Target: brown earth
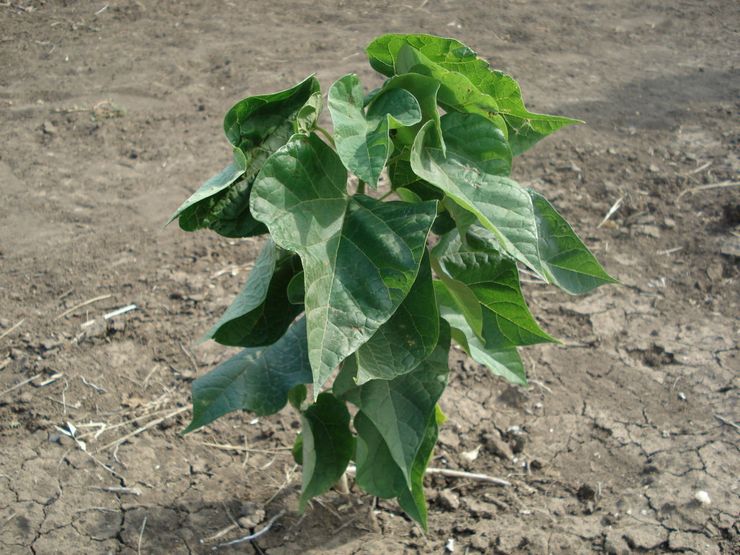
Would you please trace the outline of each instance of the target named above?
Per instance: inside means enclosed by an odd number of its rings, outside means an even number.
[[[213,545],[250,533],[285,511],[256,543],[222,549],[250,553],[442,553],[446,545],[458,553],[738,553],[738,311],[739,204],[737,191],[740,5],[735,1],[637,0],[546,1],[258,2],[50,1],[14,0],[0,4],[0,189],[5,208],[0,219],[0,545],[1,553],[208,553]],[[432,464],[508,478],[511,488],[436,476],[427,481],[431,528],[426,536],[391,503],[332,492],[315,501],[302,517],[296,512],[300,478],[288,451],[298,421],[289,410],[268,419],[234,414],[201,433],[178,437],[188,419],[189,382],[229,354],[218,345],[194,343],[238,292],[258,248],[258,240],[226,240],[210,233],[187,234],[162,224],[181,201],[230,157],[220,126],[225,109],[246,95],[282,89],[315,70],[325,87],[346,72],[357,71],[367,87],[379,85],[361,50],[378,33],[417,31],[456,36],[520,80],[530,108],[584,118],[589,125],[565,130],[521,158],[515,176],[548,194],[623,286],[606,287],[585,298],[572,298],[532,283],[526,292],[542,324],[565,343],[526,350],[531,387],[513,388],[456,355],[443,407],[449,416]],[[104,322],[102,315],[131,303],[138,308]],[[603,226],[598,224],[619,198],[622,204]],[[73,425],[83,446],[62,433]],[[696,500],[705,491],[711,503]]]

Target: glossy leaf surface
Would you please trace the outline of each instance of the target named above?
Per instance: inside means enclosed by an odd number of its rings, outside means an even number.
[[[409,292],[416,278],[425,248],[426,239],[436,214],[436,202],[412,204],[400,202],[383,202],[361,195],[349,196],[346,191],[347,173],[336,153],[316,136],[296,135],[289,144],[271,157],[256,182],[252,198],[252,211],[269,229],[275,242],[284,249],[299,253],[303,264],[305,287],[305,307],[308,326],[309,356],[314,375],[315,395],[330,376],[336,366],[370,339],[393,314]]]
[[[264,225],[254,219],[249,210],[249,197],[254,179],[270,155],[285,144],[293,133],[296,127],[312,129],[319,115],[320,103],[319,82],[311,76],[292,88],[276,93],[249,97],[239,102],[228,111],[224,120],[224,132],[234,148],[234,162],[219,174],[205,183],[179,207],[170,221],[179,218],[180,227],[188,232],[203,228],[209,228],[224,236],[233,237],[246,237],[263,234],[266,230]]]
[[[338,154],[345,166],[362,180],[375,189],[381,173],[393,149],[390,131],[392,127],[409,126],[418,123],[421,119],[421,109],[417,100],[411,93],[402,88],[394,88],[381,91],[374,97],[365,114],[363,90],[356,75],[350,74],[335,82],[330,89],[328,104],[334,126],[334,135]]]

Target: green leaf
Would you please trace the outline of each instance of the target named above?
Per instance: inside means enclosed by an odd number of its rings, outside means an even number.
[[[209,180],[178,208],[170,221],[178,217],[181,228],[188,231],[204,228],[209,228],[224,236],[233,237],[247,237],[263,234],[266,230],[264,225],[254,219],[249,210],[249,198],[253,182],[268,157],[287,142],[295,128],[314,127],[320,105],[319,83],[312,75],[294,87],[277,93],[246,98],[230,109],[224,120],[224,130],[234,149],[235,161],[219,174]]]
[[[379,92],[369,106],[366,115],[363,108],[364,98],[362,88],[356,75],[350,74],[336,81],[329,90],[328,104],[334,126],[334,136],[338,154],[345,166],[362,180],[375,189],[379,177],[393,149],[390,133],[391,127],[412,125],[421,120],[421,113],[419,104],[413,95],[404,89],[395,89]]]
[[[305,295],[304,280],[305,276],[303,270],[294,275],[288,284],[287,289],[287,295],[290,302],[296,305],[303,305],[305,300]]]
[[[437,106],[437,95],[439,88],[439,83],[434,79],[420,74],[406,74],[393,77],[387,80],[377,95],[380,102],[384,96],[399,92],[410,93],[415,98],[420,110],[420,119],[414,124],[398,128],[392,140],[398,150],[404,147],[410,148],[418,131],[425,122],[432,121],[436,129],[440,130],[440,115]],[[374,109],[374,102],[370,109]]]
[[[231,144],[248,154],[259,148],[269,136],[289,123],[289,127],[292,133],[292,121],[306,104],[315,107],[316,101],[314,94],[320,91],[320,84],[313,74],[289,89],[273,93],[248,97],[235,104],[227,113],[224,120],[224,131]]]
[[[457,232],[451,232],[435,246],[434,254],[442,271],[450,278],[467,286],[482,306],[483,327],[486,331],[486,346],[491,349],[556,341],[552,337],[541,329],[530,312],[521,291],[519,283],[519,274],[515,262],[494,250],[478,250],[470,246],[464,246]]]
[[[538,236],[532,201],[528,193],[514,181],[500,174],[508,172],[510,165],[507,145],[500,132],[485,119],[471,114],[449,113],[442,118],[443,137],[447,145],[446,157],[441,148],[441,138],[435,136],[430,124],[426,124],[418,134],[411,153],[411,165],[416,174],[444,191],[450,199],[476,216],[481,224],[495,235],[504,250],[542,276],[543,269],[538,250]]]
[[[307,396],[307,387],[303,384],[298,384],[289,390],[288,395],[288,400],[291,405],[298,411],[303,411],[303,404],[306,400]]]
[[[475,294],[465,284],[446,275],[444,271],[437,265],[437,275],[445,285],[446,295],[450,296],[461,317],[463,317],[471,329],[477,336],[482,337],[483,331],[483,313],[481,305]],[[435,294],[437,285],[435,280]]]
[[[442,318],[449,323],[453,340],[462,347],[473,360],[489,368],[493,374],[500,376],[515,384],[522,385],[527,385],[526,374],[522,362],[514,345],[496,348],[488,348],[484,340],[475,333],[461,311],[461,307],[451,295],[446,283],[436,279],[434,284]],[[483,330],[482,335],[490,337],[492,333],[490,330]],[[502,343],[494,338],[494,343]]]
[[[246,349],[219,365],[209,373],[195,380],[192,385],[193,409],[193,420],[183,433],[188,433],[203,426],[232,411],[245,410],[261,415],[274,414],[285,406],[289,390],[295,385],[312,382],[307,350],[305,320],[301,319],[292,326],[280,340],[265,348],[254,348]]]
[[[571,227],[544,197],[534,191],[528,190],[533,202],[538,231],[540,254],[544,262],[546,279],[571,294],[581,294],[586,293],[601,285],[618,282],[608,274],[575,233]]]
[[[372,422],[362,411],[358,411],[354,419],[354,427],[357,432],[356,455],[356,461],[357,471],[355,479],[358,486],[371,495],[386,499],[396,497],[402,494],[408,487],[402,471],[395,462],[383,437]]]
[[[236,298],[213,328],[202,339],[211,338],[224,345],[248,347],[254,347],[272,344],[282,336],[298,314],[302,311],[302,307],[294,304],[289,300],[286,290],[290,282],[300,271],[300,258],[275,246],[272,240],[268,239],[260,253],[245,285]]]
[[[438,406],[435,406],[435,411],[431,414],[424,433],[424,437],[414,462],[411,473],[411,489],[403,492],[398,498],[399,504],[408,515],[421,525],[424,530],[428,531],[427,518],[427,510],[423,484],[424,477],[437,441],[439,424],[441,424],[437,410]]]
[[[422,199],[415,193],[411,189],[400,187],[394,190],[401,200],[405,202],[412,203],[422,202]]]
[[[355,404],[373,423],[386,443],[394,461],[401,470],[408,487],[412,488],[412,472],[415,459],[424,441],[426,425],[430,417],[435,411],[435,406],[447,383],[450,336],[449,327],[442,322],[438,343],[431,355],[412,371],[391,380],[373,380],[358,386],[352,384],[353,373],[356,369],[356,363],[345,364],[335,383],[335,394]]]
[[[354,441],[349,427],[350,415],[344,403],[329,393],[324,392],[319,395],[315,403],[306,409],[302,416],[302,434],[303,487],[298,510],[303,511],[307,502],[312,498],[329,490],[339,479],[345,471],[353,453]]]
[[[321,111],[322,105],[322,96],[320,91],[316,90],[309,98],[306,102],[298,111],[295,118],[294,127],[295,133],[309,133],[316,128]]]
[[[308,326],[309,355],[314,375],[314,390],[316,395],[339,363],[369,340],[382,324],[391,317],[408,293],[416,278],[425,248],[426,239],[436,214],[436,202],[411,204],[400,202],[383,202],[361,195],[349,196],[346,191],[346,171],[336,153],[316,136],[296,135],[285,147],[272,156],[255,182],[251,207],[255,217],[267,225],[276,244],[301,256],[305,276],[305,307]]]
[[[448,74],[441,73],[441,69],[463,76],[475,90],[467,94],[469,102],[443,102],[446,108],[469,111],[479,113],[493,107],[493,113],[502,116],[508,129],[508,138],[514,155],[518,155],[546,136],[560,128],[582,122],[567,117],[530,113],[525,107],[519,86],[513,78],[503,72],[490,68],[489,64],[468,47],[456,40],[428,35],[397,35],[380,36],[367,49],[371,65],[382,74],[390,76],[399,71],[395,65],[402,49],[405,45],[418,51],[424,59],[420,58],[416,63],[426,67],[429,72],[441,74],[444,88],[450,89],[465,100],[466,83]]]
[[[439,104],[447,110],[479,115],[489,121],[501,131],[506,138],[508,132],[506,124],[502,116],[498,114],[498,105],[493,98],[477,89],[466,76],[454,70],[450,71],[441,65],[435,63],[419,51],[407,45],[403,45],[400,49],[396,61],[396,73],[416,73],[430,76],[441,84],[437,97]]]
[[[293,457],[295,463],[301,466],[303,465],[303,441],[302,434],[298,433],[296,436],[293,447],[291,449],[291,453]]]
[[[423,360],[429,356],[437,344],[439,336],[439,315],[432,282],[432,276],[428,253],[425,253],[415,282],[408,294],[391,318],[380,327],[367,343],[361,346],[356,354],[358,368],[357,381],[360,385],[372,379],[391,379],[415,369]]]
[[[359,410],[354,420],[354,426],[357,431],[356,454],[357,469],[356,482],[363,490],[372,495],[383,498],[397,497],[404,511],[427,530],[427,514],[423,488],[423,478],[437,439],[439,419],[436,411],[430,416],[424,431],[424,438],[414,461],[412,469],[411,488],[409,488],[401,470],[395,462],[385,441],[375,425],[363,412]]]

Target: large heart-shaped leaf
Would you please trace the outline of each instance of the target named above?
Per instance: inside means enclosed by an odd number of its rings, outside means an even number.
[[[575,233],[571,227],[544,197],[534,191],[528,190],[533,202],[538,231],[540,253],[545,267],[545,274],[548,280],[572,295],[586,293],[603,284],[618,283],[604,269]]]
[[[289,390],[295,385],[310,383],[312,378],[308,358],[305,318],[292,325],[280,340],[265,348],[249,348],[224,362],[207,374],[195,380],[192,385],[193,407],[193,419],[184,433],[190,432],[203,426],[232,411],[245,410],[261,415],[274,414],[285,406]]]
[[[258,257],[245,285],[236,298],[213,328],[203,338],[211,338],[224,345],[250,347],[268,345],[278,340],[286,331],[294,319],[303,309],[301,305],[292,304],[288,296],[287,288],[294,276],[300,272],[300,260],[296,255],[276,247],[272,240],[268,239]]]
[[[527,385],[526,374],[520,357],[515,346],[511,345],[494,348],[488,348],[485,341],[480,336],[491,338],[493,342],[502,345],[501,339],[495,336],[495,330],[483,328],[479,335],[473,329],[463,313],[459,303],[452,295],[447,283],[436,279],[434,284],[440,310],[441,317],[451,326],[452,339],[462,347],[472,359],[488,368],[494,374],[502,377],[515,384],[522,385]]]
[[[303,469],[302,476],[303,486],[298,509],[303,511],[307,502],[312,498],[329,490],[339,479],[346,469],[354,450],[354,439],[349,427],[350,415],[344,403],[329,393],[325,392],[319,395],[315,403],[302,412],[302,457]]]
[[[357,369],[355,357],[347,359],[335,383],[334,391],[336,395],[353,403],[371,420],[386,443],[393,459],[402,472],[408,488],[412,488],[412,471],[414,462],[424,440],[426,425],[434,411],[435,406],[447,383],[450,336],[449,326],[442,321],[440,328],[439,341],[431,355],[412,371],[391,380],[372,380],[360,386],[353,383]]]
[[[378,179],[393,149],[389,130],[393,127],[414,125],[421,120],[421,109],[417,100],[411,93],[402,88],[393,88],[382,91],[376,95],[365,113],[363,90],[356,75],[350,74],[336,81],[329,90],[328,105],[334,126],[334,136],[339,157],[347,168],[372,187],[376,187]]]
[[[349,196],[346,191],[347,173],[336,153],[316,136],[297,135],[269,159],[255,183],[251,206],[253,214],[268,227],[277,245],[300,255],[304,271],[306,316],[308,324],[308,344],[316,394],[340,362],[369,340],[382,324],[392,316],[415,282],[425,247],[426,239],[436,214],[436,202],[411,204],[400,202],[383,202],[361,195]]]
[[[216,176],[208,180],[189,198],[178,209],[169,221],[179,218],[180,227],[188,232],[203,228],[209,228],[224,236],[233,237],[247,237],[261,234],[266,231],[264,225],[254,219],[249,210],[249,197],[254,179],[269,156],[288,141],[297,126],[301,128],[312,128],[316,121],[320,107],[319,83],[313,75],[289,89],[272,94],[249,97],[235,104],[225,116],[224,129],[227,137],[234,148],[234,162]]]
[[[415,173],[444,192],[456,203],[476,216],[482,225],[494,234],[505,251],[531,268],[541,276],[544,272],[539,254],[537,228],[531,199],[528,193],[515,182],[504,175],[508,174],[510,167],[510,152],[501,132],[486,119],[474,114],[449,113],[442,118],[442,131],[446,147],[446,155],[441,148],[442,138],[437,136],[428,122],[419,132],[411,152],[411,164]]]
[[[442,271],[450,278],[465,285],[475,296],[482,308],[483,327],[488,331],[486,346],[491,349],[506,347],[513,345],[518,346],[528,345],[555,340],[540,328],[529,310],[519,285],[519,275],[515,261],[503,256],[497,250],[478,250],[471,245],[472,241],[464,246],[457,231],[449,233],[435,246],[434,254]]]
[[[524,152],[542,138],[563,127],[582,122],[571,118],[529,112],[525,107],[519,86],[513,78],[503,72],[492,69],[489,64],[463,43],[453,39],[420,34],[409,35],[393,34],[380,37],[368,45],[367,52],[372,66],[387,77],[403,71],[408,71],[408,67],[398,67],[399,58],[404,47],[411,48],[420,54],[407,58],[406,65],[411,60],[415,66],[421,66],[441,80],[448,96],[452,96],[452,102],[440,96],[445,108],[472,112],[486,115],[483,111],[493,108],[491,115],[500,115],[506,123],[509,139],[514,156]],[[462,99],[455,102],[456,95]],[[467,93],[470,83],[472,91]]]
[[[430,355],[437,344],[439,336],[439,315],[432,282],[432,275],[428,254],[425,255],[415,282],[405,299],[390,319],[379,328],[369,341],[360,347],[356,353],[358,368],[357,383],[362,384],[373,379],[391,379],[411,371]]]

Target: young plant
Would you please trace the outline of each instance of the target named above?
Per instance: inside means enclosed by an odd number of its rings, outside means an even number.
[[[540,193],[524,188],[510,178],[512,159],[552,132],[578,120],[528,112],[515,79],[494,69],[460,41],[435,36],[394,34],[379,37],[366,48],[371,66],[388,78],[381,87],[365,95],[356,75],[346,75],[334,83],[327,94],[334,135],[318,126],[322,100],[318,82],[313,75],[288,90],[244,99],[227,112],[223,128],[233,148],[233,162],[190,197],[173,216],[186,231],[209,228],[227,237],[267,236],[245,287],[205,338],[245,349],[193,383],[193,418],[188,433],[236,409],[267,416],[281,410],[289,400],[301,415],[302,428],[293,455],[304,466],[300,507],[333,486],[354,460],[357,486],[374,496],[397,499],[404,511],[425,528],[427,519],[422,480],[443,418],[437,404],[448,381],[448,352],[454,340],[476,361],[515,384],[527,384],[517,347],[554,341],[532,317],[520,288],[518,265],[574,295],[613,281],[553,206]]]

